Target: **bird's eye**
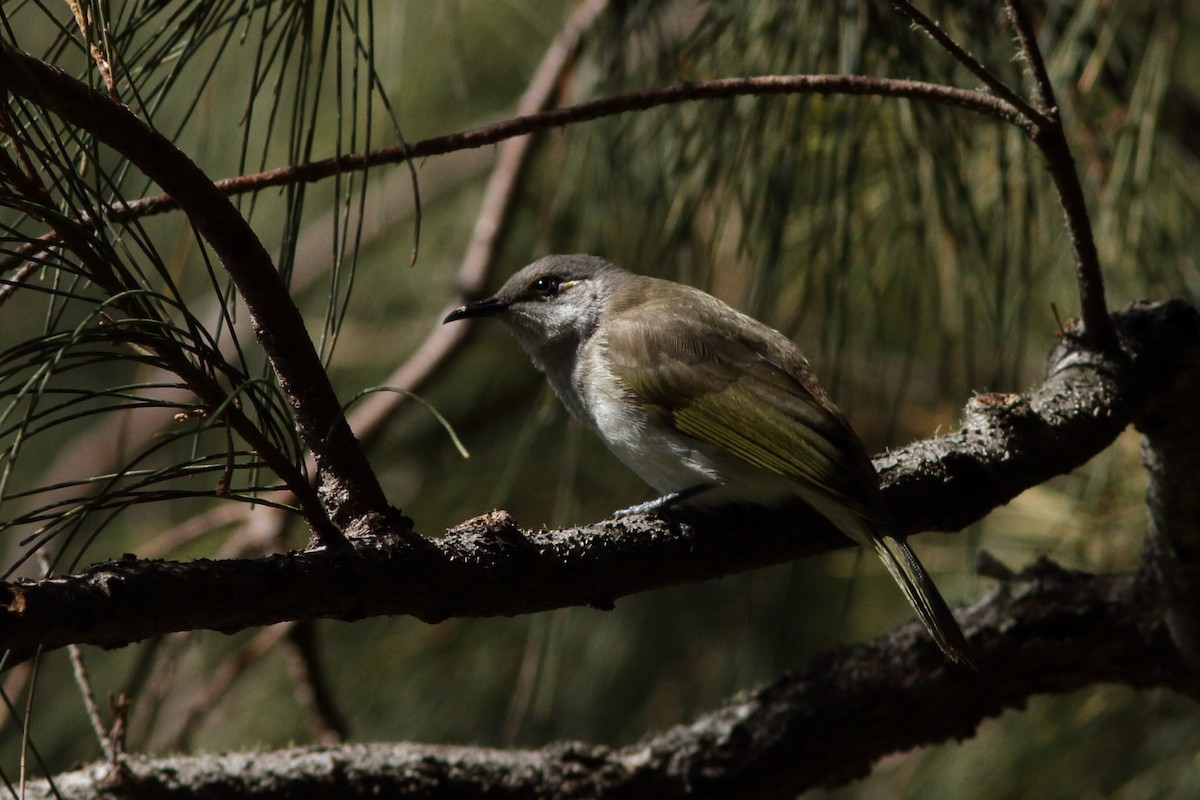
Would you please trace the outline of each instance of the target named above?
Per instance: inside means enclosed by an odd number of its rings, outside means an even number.
[[[563,282],[562,278],[554,275],[544,275],[534,280],[529,287],[534,294],[544,297],[552,297],[558,294],[560,287]]]

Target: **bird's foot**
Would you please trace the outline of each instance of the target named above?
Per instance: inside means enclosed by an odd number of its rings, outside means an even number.
[[[660,514],[669,511],[690,499],[712,488],[712,484],[700,484],[678,491],[669,493],[653,500],[631,506],[614,512],[613,518],[623,518],[639,514]]]

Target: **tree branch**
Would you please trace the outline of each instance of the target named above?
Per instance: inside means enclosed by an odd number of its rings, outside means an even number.
[[[1080,295],[1081,315],[1085,335],[1093,346],[1113,353],[1117,351],[1118,341],[1107,311],[1104,295],[1103,280],[1086,203],[1073,157],[1068,144],[1051,82],[1029,17],[1021,0],[1005,0],[1005,4],[1021,53],[1032,71],[1036,107],[1031,105],[969,53],[931,19],[907,0],[893,0],[893,5],[898,12],[911,20],[949,54],[966,67],[1005,102],[1021,114],[1030,123],[1021,126],[1040,150],[1046,161],[1062,205],[1076,263],[1076,278]]]
[[[1109,318],[1104,292],[1104,284],[1089,213],[1076,166],[1063,125],[1061,112],[1028,14],[1021,0],[1004,0],[1022,54],[1033,75],[1035,99],[1043,119],[1030,130],[1030,136],[1043,154],[1060,200],[1075,260],[1077,284],[1080,296],[1080,315],[1085,335],[1093,346],[1115,353],[1118,346],[1116,333]]]
[[[935,41],[940,47],[971,72],[999,97],[1012,105],[1034,124],[1039,125],[1045,124],[1046,120],[1041,110],[1031,105],[959,44],[936,23],[907,0],[893,0],[893,5],[897,11],[908,18]]]
[[[350,429],[302,319],[261,242],[224,193],[184,154],[125,107],[49,65],[6,45],[0,46],[0,86],[88,132],[126,158],[173,196],[216,252],[234,280],[254,322],[255,331],[295,412],[297,426],[324,477],[319,491],[334,521],[341,526],[368,515],[387,516],[391,511],[372,471]],[[333,545],[341,537],[310,508],[307,521]],[[305,487],[293,487],[302,498]]]
[[[1034,99],[1040,113],[1058,117],[1058,108],[1053,85],[1036,39],[1036,33],[1024,4],[1018,0],[1005,0],[1006,12],[1013,27],[1022,56],[1028,65],[1032,75]]]
[[[213,629],[227,632],[289,620],[406,614],[432,623],[454,616],[508,616],[574,605],[610,607],[615,598],[654,588],[729,575],[850,545],[848,541],[812,511],[800,506],[778,514],[747,507],[673,527],[655,518],[636,517],[563,530],[523,530],[503,511],[466,522],[437,540],[415,540],[378,525],[351,550],[336,552],[317,549],[250,560],[175,562],[120,561],[99,565],[67,578],[0,584],[0,649],[14,650],[9,666],[29,656],[38,645],[49,651],[73,642],[113,648],[176,630]],[[989,395],[974,401],[960,430],[902,448],[880,460],[886,500],[903,531],[957,529],[1053,475],[1069,471],[1106,447],[1171,375],[1176,343],[1193,341],[1200,329],[1200,313],[1188,303],[1135,305],[1117,315],[1129,358],[1109,360],[1068,340],[1057,349],[1046,384],[1023,398]]]
[[[125,760],[117,772],[102,763],[54,779],[62,798],[93,797],[102,786],[125,796],[176,798],[226,796],[339,798],[383,795],[401,798],[468,797],[485,798],[791,798],[801,791],[856,779],[883,755],[939,741],[970,736],[982,721],[1023,705],[1035,694],[1067,692],[1105,681],[1141,688],[1163,687],[1200,697],[1195,673],[1172,646],[1146,576],[1088,576],[1042,562],[1005,584],[961,616],[982,669],[977,672],[950,666],[914,622],[873,642],[832,652],[721,709],[624,748],[565,742],[525,751],[409,744],[362,744],[337,747],[305,747],[269,753]],[[30,785],[31,798],[50,796],[45,782]]]
[[[1029,131],[1034,122],[1006,100],[981,92],[924,82],[862,75],[819,74],[813,75],[775,75],[688,82],[522,115],[474,129],[421,140],[411,144],[335,156],[327,159],[215,181],[217,188],[231,196],[280,186],[314,182],[342,173],[492,145],[514,137],[630,112],[690,101],[729,98],[748,95],[835,94],[904,98],[950,105],[1007,122]],[[167,194],[116,204],[114,216],[119,220],[138,218],[173,210],[177,201]]]
[[[306,712],[311,741],[330,744],[343,742],[348,736],[348,725],[344,715],[336,703],[328,670],[322,666],[316,626],[312,623],[298,623],[291,626],[282,645],[294,686],[294,693],[299,704]]]
[[[1161,588],[1168,627],[1176,645],[1189,656],[1194,666],[1200,666],[1200,503],[1200,414],[1200,335],[1178,341],[1176,348],[1176,364],[1169,387],[1153,395],[1135,422],[1144,435],[1142,455],[1148,478],[1147,496],[1148,530],[1144,561]]]

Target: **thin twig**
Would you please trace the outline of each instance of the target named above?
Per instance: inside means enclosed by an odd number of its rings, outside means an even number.
[[[109,763],[115,766],[125,753],[130,705],[129,696],[123,691],[114,696],[110,694],[110,705],[113,721],[108,737],[110,754]]]
[[[112,762],[116,759],[110,741],[110,732],[104,723],[99,711],[92,685],[78,645],[72,644],[67,647],[72,667],[73,675],[80,692],[87,716],[107,761]],[[40,549],[37,553],[37,559],[47,578],[50,577],[51,566],[48,558]]]
[[[373,166],[403,163],[407,161],[492,145],[527,134],[630,112],[683,102],[760,95],[813,94],[896,97],[950,105],[1013,124],[1031,135],[1039,119],[1035,110],[1032,115],[1007,100],[987,93],[924,82],[871,76],[826,74],[729,78],[679,84],[522,115],[478,128],[422,140],[407,146],[393,146],[213,181],[215,187],[230,197],[277,187],[316,182],[333,176],[366,169]],[[179,201],[170,192],[134,200],[115,202],[107,212],[114,221],[127,221],[179,209]]]
[[[429,334],[405,362],[386,378],[383,385],[400,388],[408,392],[417,392],[437,371],[440,366],[467,341],[470,328],[451,330],[454,326],[443,326],[439,321],[459,304],[451,304],[442,309]],[[376,392],[364,399],[349,415],[350,425],[364,446],[370,448],[384,431],[386,424],[408,399],[408,395],[403,392]]]
[[[35,261],[27,261],[24,265],[20,267],[12,277],[5,279],[2,285],[0,285],[0,308],[15,294],[16,290],[38,270],[40,264]]]
[[[155,736],[164,726],[163,719],[174,719],[172,712],[186,700],[177,692],[176,675],[194,642],[194,637],[185,631],[161,637],[156,637],[139,648],[137,664],[124,689],[138,696],[138,705],[127,721],[126,737],[131,731],[138,736],[133,745],[135,750],[147,750],[159,747],[162,735]]]
[[[21,693],[32,676],[32,663],[27,661],[13,667],[0,685],[0,698],[11,698]],[[13,722],[17,720],[17,714],[0,714],[0,731]]]
[[[1004,0],[1010,22],[1013,26],[1022,55],[1032,71],[1034,82],[1034,98],[1040,112],[1057,120],[1060,116],[1052,81],[1049,76],[1045,61],[1036,40],[1036,35],[1026,10],[1020,0]]]
[[[1029,103],[951,37],[933,20],[907,0],[893,0],[893,5],[897,11],[912,20],[915,25],[926,32],[931,38],[954,58],[966,67],[998,96],[1008,102],[1033,122],[1040,125],[1045,123],[1044,115]]]
[[[176,723],[173,732],[167,737],[166,748],[170,750],[184,750],[201,724],[214,709],[218,701],[228,693],[233,686],[257,660],[275,646],[295,623],[283,622],[265,628],[234,654],[225,659],[207,684],[194,693],[187,707],[175,714]]]
[[[67,0],[86,45],[93,60],[96,64],[110,96],[115,101],[120,102],[120,98],[109,61],[92,36],[91,29],[86,13],[82,8],[77,0]]]
[[[79,646],[73,644],[67,647],[75,680],[81,693],[87,716],[107,761],[111,762],[115,760],[115,752],[112,746],[111,731],[107,729],[101,716]]]
[[[7,134],[7,140],[6,144],[12,148],[21,164],[24,172],[19,178],[31,182],[44,192],[44,186],[32,161],[25,148],[17,127],[13,123],[8,104],[8,98],[4,97],[0,107],[0,130]]]
[[[40,660],[43,648],[39,645],[32,660],[32,666],[27,697],[23,716],[19,766],[19,797],[24,800],[28,773],[28,756],[32,745],[31,740],[32,708],[40,671]]]
[[[148,544],[139,546],[138,553],[139,557],[149,559],[162,558],[203,536],[218,529],[244,522],[251,513],[268,513],[267,508],[248,509],[239,504],[226,503],[218,505],[204,512],[199,513],[160,534]],[[286,516],[286,512],[278,511],[279,514]]]
[[[281,644],[288,663],[298,701],[308,711],[308,724],[314,741],[323,744],[335,744],[347,740],[348,728],[343,715],[337,707],[324,670],[321,666],[317,644],[315,623],[311,622],[298,622],[290,628]]]
[[[313,162],[215,181],[217,188],[231,196],[281,186],[318,181],[331,176],[375,166],[492,145],[517,136],[640,110],[691,101],[761,95],[815,94],[896,97],[950,105],[1017,125],[1028,133],[1037,122],[1009,101],[987,93],[925,82],[862,75],[818,74],[814,75],[779,75],[720,79],[684,83],[581,103],[516,117],[471,130],[422,140],[405,147],[394,146],[362,153],[345,154]],[[113,218],[122,220],[162,213],[177,207],[175,199],[165,194],[113,205]]]
[[[1031,138],[1043,154],[1060,199],[1075,260],[1077,286],[1080,297],[1080,315],[1084,336],[1092,345],[1110,352],[1117,352],[1119,344],[1106,304],[1103,277],[1087,204],[1073,155],[1068,142],[1052,84],[1029,17],[1020,0],[1005,0],[1010,21],[1014,28],[1020,49],[1033,74],[1036,98],[1045,121],[1031,130]]]
[[[1084,194],[1065,133],[1051,82],[1028,15],[1019,0],[1004,0],[1023,56],[1033,72],[1036,108],[1022,98],[956,42],[936,23],[907,0],[893,0],[893,6],[929,35],[954,58],[968,68],[994,92],[1029,120],[1030,124],[1021,126],[1042,153],[1058,193],[1075,259],[1077,284],[1080,295],[1080,315],[1085,336],[1092,345],[1107,351],[1114,351],[1119,347],[1105,301],[1102,274]]]

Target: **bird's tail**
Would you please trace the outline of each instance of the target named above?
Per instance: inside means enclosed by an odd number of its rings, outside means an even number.
[[[939,647],[953,661],[973,667],[965,637],[942,596],[914,553],[905,542],[891,534],[892,527],[885,514],[868,516],[848,504],[816,493],[803,498],[859,545],[873,547]]]
[[[887,534],[871,536],[871,541],[877,554],[889,571],[941,650],[953,661],[973,666],[969,654],[969,647],[962,631],[945,601],[914,553],[905,542]]]

